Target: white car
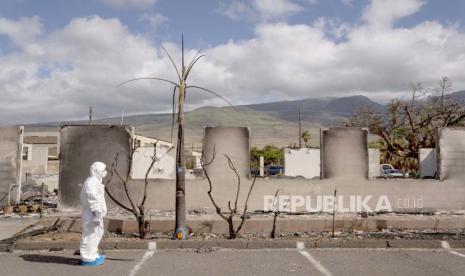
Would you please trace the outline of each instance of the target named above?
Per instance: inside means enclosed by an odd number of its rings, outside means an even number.
[[[394,168],[392,165],[388,164],[381,164],[380,167],[380,173],[381,177],[388,178],[408,178],[409,176],[409,174],[408,173],[404,173],[399,170]]]

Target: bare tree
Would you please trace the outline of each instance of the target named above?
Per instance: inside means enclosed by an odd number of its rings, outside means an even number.
[[[371,133],[378,135],[381,139],[381,148],[383,155],[384,162],[389,163],[412,172],[417,172],[419,165],[419,148],[428,148],[435,147],[436,143],[436,130],[443,127],[460,126],[465,125],[465,110],[464,106],[457,102],[445,100],[446,94],[451,87],[451,82],[447,77],[443,77],[439,83],[438,87],[434,89],[424,89],[419,83],[411,86],[412,97],[409,103],[398,99],[391,101],[388,105],[384,114],[366,107],[360,110],[348,121],[347,126],[368,127]],[[419,98],[427,94],[430,97],[420,102]]]
[[[228,239],[235,239],[237,235],[241,230],[247,217],[246,214],[248,207],[248,202],[256,181],[257,175],[256,173],[254,177],[251,185],[247,194],[242,212],[239,212],[238,207],[238,202],[240,193],[241,185],[241,178],[234,164],[229,156],[225,154],[224,157],[227,159],[229,167],[234,173],[237,179],[237,190],[235,199],[233,207],[230,200],[227,205],[229,212],[224,213],[221,208],[215,200],[212,194],[213,189],[213,185],[210,177],[206,168],[214,161],[216,153],[215,152],[215,148],[213,148],[213,154],[211,160],[205,162],[203,154],[201,160],[201,165],[209,185],[208,195],[215,209],[217,214],[224,220],[228,223],[229,234]],[[240,221],[237,227],[234,226],[234,219],[238,216],[240,217]]]
[[[161,47],[170,60],[176,73],[178,78],[177,83],[166,79],[155,77],[149,77],[137,78],[126,81],[117,86],[121,86],[133,81],[144,80],[156,80],[172,84],[174,87],[172,94],[173,119],[172,128],[172,135],[173,137],[174,119],[176,111],[176,92],[178,92],[177,105],[177,125],[178,129],[176,153],[176,193],[175,195],[176,205],[175,209],[176,215],[175,229],[173,238],[180,240],[186,239],[187,235],[186,221],[185,192],[185,178],[186,162],[184,148],[184,106],[187,89],[192,88],[215,95],[215,96],[220,98],[230,105],[232,104],[218,94],[208,89],[199,86],[191,85],[187,85],[187,80],[190,73],[197,61],[205,56],[199,52],[194,56],[188,66],[185,66],[184,57],[184,41],[182,36],[182,53],[181,70],[179,70],[174,61],[166,49],[162,45]]]
[[[410,84],[410,88],[412,95],[412,97],[410,106],[413,110],[415,107],[415,102],[420,98],[424,96],[427,92],[425,88],[423,88],[423,86],[421,82],[415,83],[411,82]]]
[[[146,219],[148,211],[145,205],[147,201],[147,190],[149,182],[148,180],[149,174],[155,163],[165,156],[173,148],[170,148],[162,157],[157,157],[157,143],[154,143],[153,150],[153,154],[151,158],[151,162],[145,174],[144,181],[143,196],[141,201],[139,202],[131,196],[128,185],[130,179],[130,175],[133,165],[133,158],[134,154],[139,147],[135,144],[135,139],[130,138],[129,165],[126,174],[122,175],[120,171],[118,171],[118,160],[119,156],[117,153],[109,171],[109,176],[104,189],[112,201],[125,210],[131,213],[135,216],[138,226],[139,237],[142,239],[146,238],[150,231],[150,220]],[[125,197],[130,205],[125,203],[121,200],[116,198],[109,189],[108,185],[114,177],[115,175],[123,188]]]
[[[451,81],[447,76],[443,76],[439,82],[438,83],[438,87],[434,89],[434,90],[436,94],[439,98],[441,111],[444,112],[446,96],[446,92],[447,93],[451,90],[452,86],[452,82]]]

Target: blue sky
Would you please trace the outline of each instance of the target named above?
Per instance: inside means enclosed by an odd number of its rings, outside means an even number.
[[[155,36],[159,41],[178,40],[181,33],[185,33],[187,46],[196,47],[206,47],[226,42],[231,39],[235,40],[252,38],[254,34],[254,27],[258,19],[246,19],[234,20],[221,14],[221,8],[235,1],[199,0],[195,1],[177,0],[163,0],[153,1],[154,4],[130,7],[123,7],[108,5],[104,1],[94,0],[66,1],[58,0],[9,0],[0,2],[0,16],[12,19],[23,17],[39,16],[47,31],[52,31],[60,28],[68,23],[72,18],[98,15],[103,18],[117,18],[135,33],[151,32],[151,28],[147,22],[140,19],[147,14],[160,14],[166,17],[166,21],[160,24]],[[370,1],[364,0],[358,0],[348,1],[349,5],[340,0],[301,0],[294,2],[302,6],[303,10],[286,19],[290,24],[310,24],[320,17],[333,17],[352,24],[360,24],[360,14]],[[400,20],[396,25],[400,27],[409,27],[426,20],[436,20],[444,24],[458,23],[463,25],[465,5],[465,0],[428,0],[421,10],[410,17]],[[251,1],[241,1],[246,3]]]
[[[72,119],[82,117],[89,105],[93,105],[104,116],[120,114],[122,109],[129,113],[162,112],[169,110],[169,86],[157,83],[137,83],[115,90],[116,84],[133,77],[158,76],[174,79],[175,75],[167,58],[160,48],[163,44],[178,60],[180,35],[184,34],[188,58],[201,49],[207,56],[194,69],[190,83],[213,89],[237,104],[327,96],[343,96],[361,94],[379,101],[408,96],[408,82],[421,82],[428,87],[434,87],[441,76],[447,75],[453,80],[453,90],[465,90],[465,77],[462,72],[465,65],[465,32],[463,18],[465,1],[457,0],[325,0],[234,0],[224,1],[202,0],[195,1],[163,0],[89,0],[73,1],[51,0],[11,0],[0,2],[0,93],[4,98],[0,111],[0,124]],[[189,109],[205,105],[222,105],[221,101],[202,94],[188,102]]]

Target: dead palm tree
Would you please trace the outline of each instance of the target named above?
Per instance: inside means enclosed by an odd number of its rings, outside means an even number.
[[[186,162],[184,150],[184,105],[187,89],[192,88],[215,95],[231,105],[231,103],[218,94],[208,89],[199,86],[191,85],[187,85],[187,79],[196,62],[206,55],[204,55],[199,52],[194,56],[188,66],[185,66],[184,57],[184,42],[182,36],[182,55],[181,70],[179,70],[174,61],[166,49],[162,45],[161,47],[168,57],[175,70],[178,77],[178,82],[171,81],[166,79],[155,77],[151,77],[135,78],[124,82],[118,85],[118,87],[134,81],[143,80],[154,80],[166,82],[172,84],[174,87],[172,94],[172,106],[173,110],[172,115],[172,137],[176,110],[178,115],[177,120],[178,129],[176,155],[176,192],[175,196],[176,208],[175,206],[176,216],[175,229],[173,238],[180,240],[186,239],[186,235],[185,206],[185,176]],[[177,104],[177,111],[176,108],[176,93],[178,93]]]

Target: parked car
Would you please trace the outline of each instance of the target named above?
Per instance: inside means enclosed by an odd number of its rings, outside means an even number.
[[[380,167],[380,173],[381,177],[388,178],[408,178],[409,176],[409,174],[408,173],[404,173],[399,170],[394,168],[392,165],[388,164],[381,164]]]
[[[267,165],[269,166],[265,166],[265,174],[268,175],[272,176],[275,175],[280,175],[284,173],[284,166],[278,165]]]

